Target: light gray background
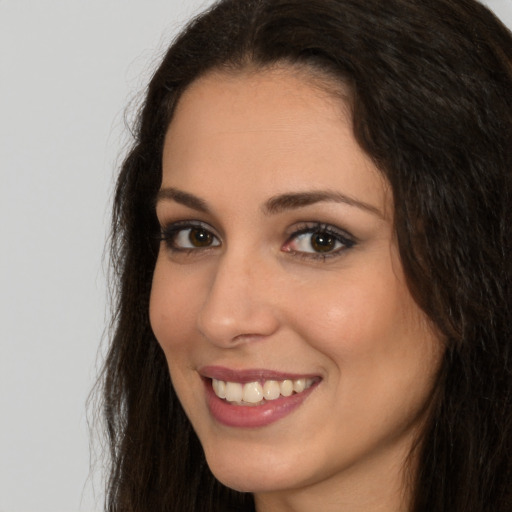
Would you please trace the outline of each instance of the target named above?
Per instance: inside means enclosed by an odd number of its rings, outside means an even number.
[[[91,472],[85,403],[98,369],[98,349],[107,317],[105,275],[102,264],[115,171],[128,137],[124,124],[124,108],[142,89],[164,48],[185,20],[212,0],[0,0],[0,512],[52,512],[97,511],[102,510],[101,465]],[[512,0],[488,0],[488,4],[512,28]]]

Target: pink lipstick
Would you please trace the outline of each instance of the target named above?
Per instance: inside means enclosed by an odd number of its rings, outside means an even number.
[[[242,428],[256,428],[266,426],[286,416],[302,405],[322,379],[317,375],[294,374],[278,372],[260,369],[237,370],[216,366],[202,367],[199,372],[203,378],[206,394],[206,401],[210,412],[215,420],[226,426]]]

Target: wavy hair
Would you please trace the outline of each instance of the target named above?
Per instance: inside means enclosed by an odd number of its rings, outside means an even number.
[[[413,499],[410,512],[509,512],[512,508],[512,242],[512,35],[488,9],[474,0],[221,0],[191,22],[173,42],[149,84],[134,132],[134,143],[121,168],[114,200],[111,251],[116,288],[112,338],[101,378],[103,411],[110,449],[110,469],[106,502],[108,512],[202,511],[254,511],[252,495],[235,492],[221,485],[210,472],[198,440],[171,386],[166,359],[150,328],[148,309],[152,277],[158,250],[158,227],[153,204],[160,185],[163,140],[181,93],[197,78],[214,69],[240,70],[249,65],[261,69],[278,64],[303,67],[316,76],[334,79],[348,88],[355,138],[391,184],[395,208],[395,231],[410,292],[446,340],[446,349],[435,390],[428,424],[416,447],[419,466],[411,480]]]

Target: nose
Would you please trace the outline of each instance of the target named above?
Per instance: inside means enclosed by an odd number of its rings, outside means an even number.
[[[231,347],[253,340],[262,339],[271,335],[279,329],[279,321],[275,302],[274,283],[272,273],[266,265],[260,259],[241,254],[224,254],[219,260],[215,267],[207,294],[197,317],[197,325],[199,330],[210,342],[222,347]]]

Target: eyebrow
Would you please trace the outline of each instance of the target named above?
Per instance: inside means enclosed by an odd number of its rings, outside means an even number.
[[[280,194],[270,198],[263,204],[263,212],[267,215],[274,215],[285,211],[297,209],[321,202],[333,202],[346,204],[376,215],[381,218],[385,218],[383,214],[377,207],[338,192],[327,190],[321,191],[314,191]],[[210,213],[210,209],[207,205],[206,201],[194,195],[172,187],[168,187],[159,190],[156,197],[156,202],[163,200],[170,200],[203,213]]]
[[[156,203],[162,200],[171,200],[178,203],[195,210],[205,213],[211,213],[205,201],[192,194],[185,192],[175,188],[170,187],[168,188],[164,188],[159,190],[156,197]]]
[[[342,193],[328,190],[315,191],[292,193],[288,193],[275,196],[266,201],[264,208],[264,212],[270,215],[279,213],[287,210],[291,210],[300,208],[321,202],[330,202],[343,203],[363,210],[378,216],[384,218],[383,214],[377,207],[349,196]]]

